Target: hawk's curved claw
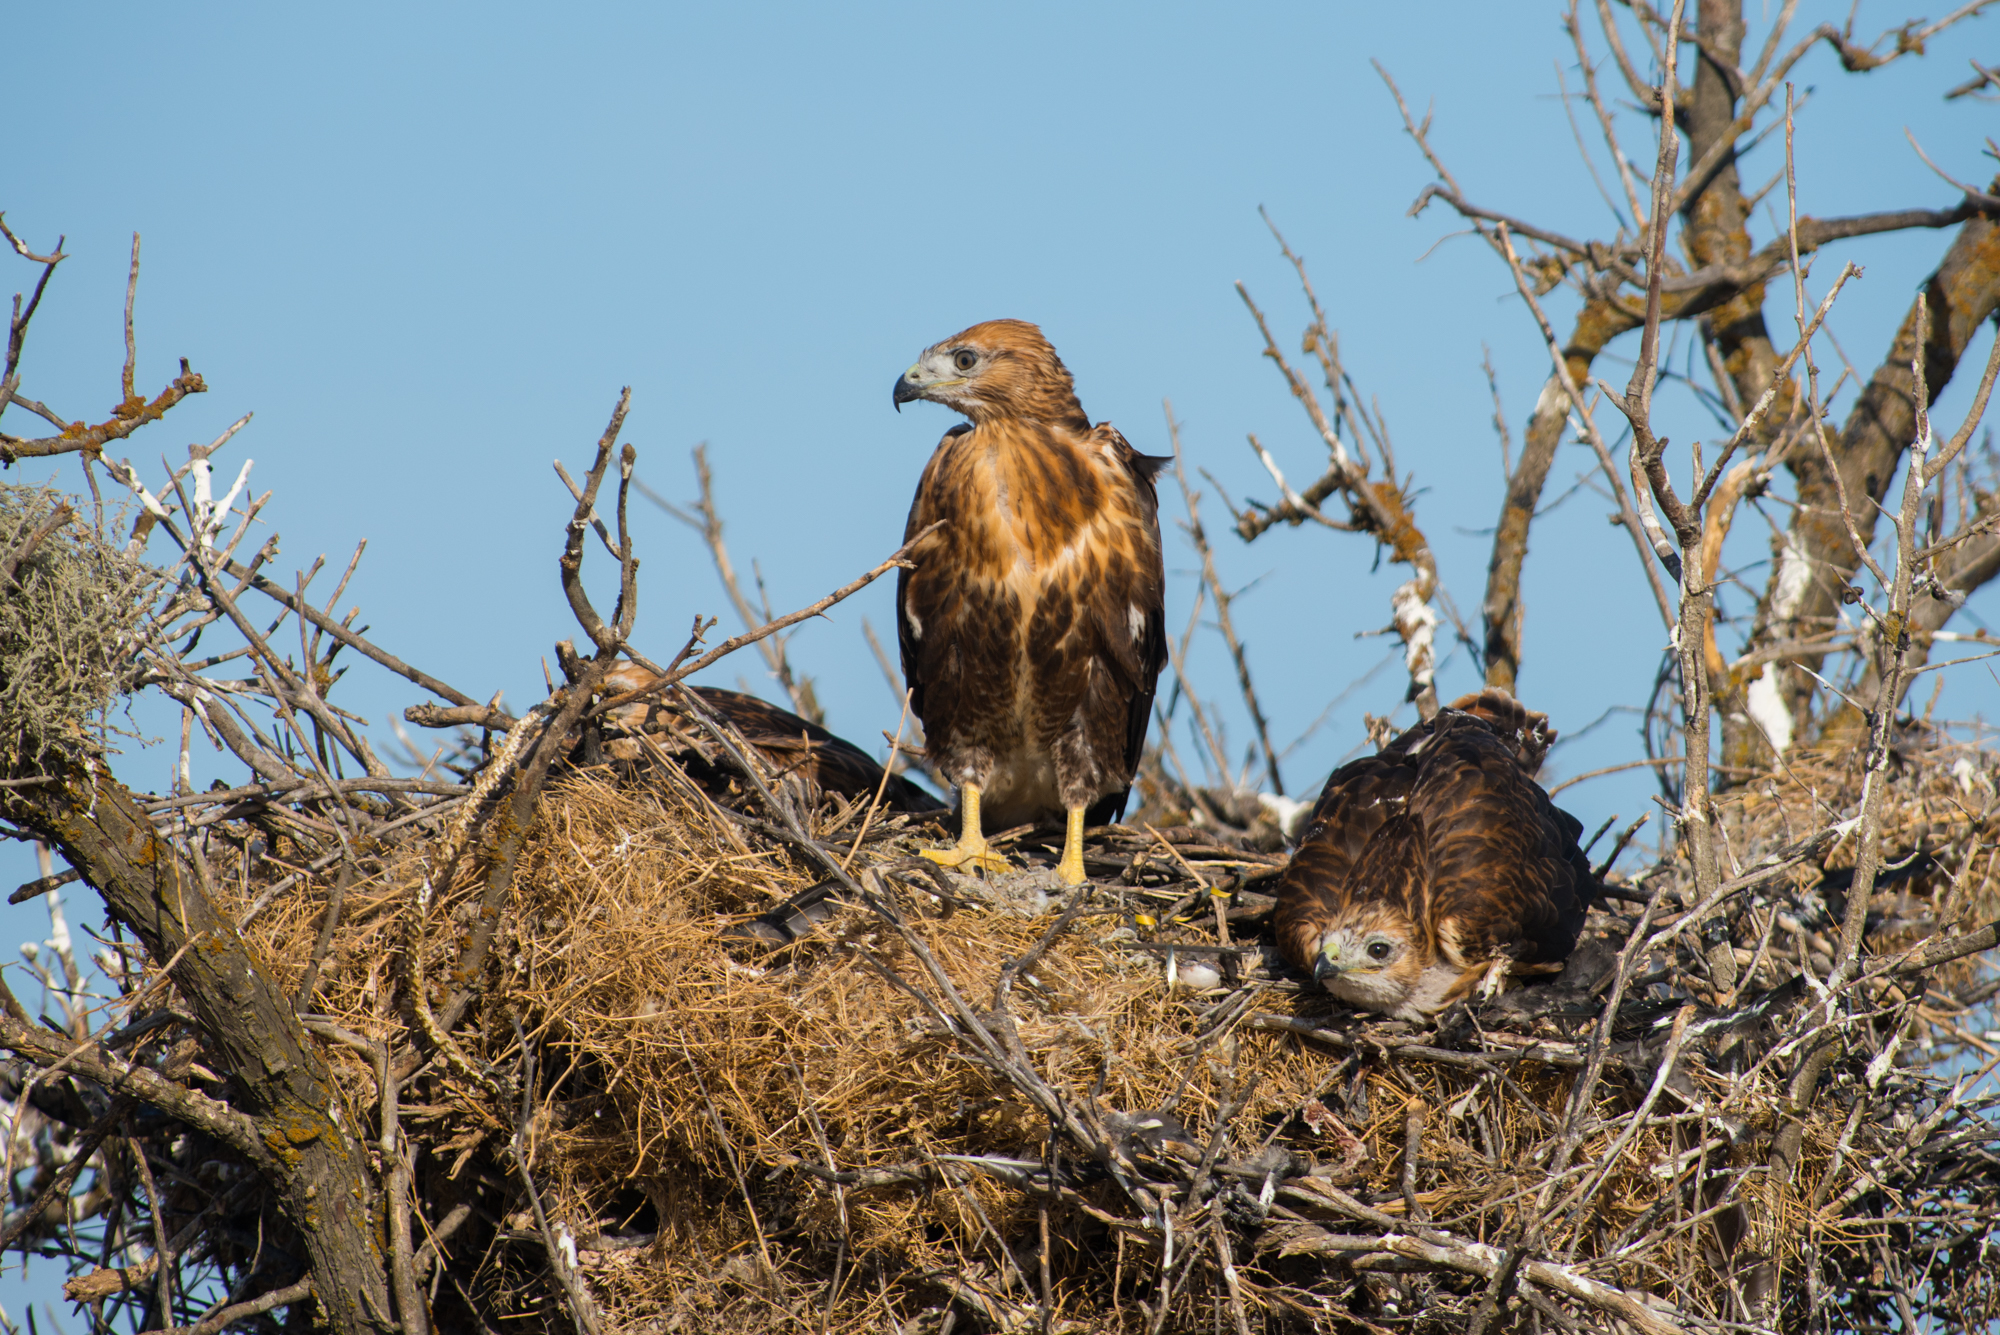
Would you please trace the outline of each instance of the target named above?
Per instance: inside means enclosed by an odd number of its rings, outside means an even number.
[[[945,849],[921,850],[921,855],[943,866],[967,872],[981,870],[1000,873],[1011,872],[1014,868],[1005,858],[992,851],[983,833],[980,814],[981,790],[976,784],[966,783],[961,788],[961,837],[955,846]]]
[[[968,847],[961,843],[950,848],[920,850],[920,855],[943,866],[968,873],[979,870],[998,873],[1010,872],[1015,869],[1009,861],[986,846]]]

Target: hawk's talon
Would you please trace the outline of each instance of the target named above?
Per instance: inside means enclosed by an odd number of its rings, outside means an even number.
[[[970,872],[981,870],[1000,873],[1010,872],[1014,868],[1004,857],[992,851],[983,833],[980,814],[981,789],[976,785],[968,783],[962,786],[960,811],[961,835],[957,844],[951,848],[922,850],[920,855],[945,867]]]
[[[971,848],[961,844],[949,848],[920,850],[919,855],[948,868],[968,873],[980,870],[997,873],[1006,873],[1014,870],[1013,866],[1006,858],[983,845]]]

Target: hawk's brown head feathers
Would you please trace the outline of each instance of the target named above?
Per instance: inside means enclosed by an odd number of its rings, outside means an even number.
[[[916,362],[896,379],[893,397],[895,405],[923,398],[962,412],[974,425],[1009,419],[1027,419],[1087,432],[1091,426],[1076,396],[1070,374],[1036,324],[1004,318],[980,323],[926,349]]]

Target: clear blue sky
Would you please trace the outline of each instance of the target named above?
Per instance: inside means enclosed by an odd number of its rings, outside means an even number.
[[[951,417],[928,404],[891,412],[890,381],[924,345],[978,320],[1006,315],[1040,322],[1075,373],[1084,407],[1150,453],[1166,452],[1161,400],[1172,397],[1190,457],[1242,496],[1273,497],[1243,438],[1255,431],[1299,482],[1317,475],[1325,455],[1272,369],[1230,284],[1245,280],[1294,348],[1305,308],[1255,209],[1264,204],[1308,259],[1355,378],[1386,414],[1452,599],[1475,618],[1502,481],[1481,348],[1490,345],[1515,442],[1549,365],[1503,268],[1439,206],[1413,220],[1404,211],[1430,177],[1368,59],[1381,60],[1417,108],[1435,104],[1435,142],[1473,198],[1581,237],[1614,230],[1577,155],[1556,89],[1556,65],[1574,66],[1554,5],[753,6],[45,6],[9,16],[9,131],[0,207],[29,244],[69,249],[31,336],[23,389],[69,416],[101,420],[115,399],[129,233],[143,232],[139,386],[154,394],[186,355],[212,388],[123,446],[147,476],[248,409],[257,417],[219,459],[226,475],[249,456],[288,570],[371,544],[349,595],[380,643],[474,695],[533,701],[551,642],[576,635],[554,575],[568,501],[548,462],[583,464],[621,385],[631,385],[641,477],[672,497],[691,494],[688,448],[707,440],[735,558],[760,561],[775,606],[807,603],[895,548],[918,471]],[[1989,180],[1994,104],[1940,99],[2000,42],[1990,15],[1873,75],[1847,76],[1824,47],[1798,67],[1801,211],[1823,215],[1953,201],[1902,139],[1905,125],[1960,179]],[[1388,592],[1402,577],[1357,536],[1286,530],[1243,548],[1214,496],[1204,506],[1239,612],[1274,732],[1287,741],[1387,651]],[[1663,640],[1629,544],[1586,490],[1537,525],[1528,571],[1525,699],[1569,730],[1646,694]],[[817,678],[831,727],[873,748],[898,711],[859,633],[862,615],[888,636],[892,599],[885,583],[796,637],[795,663]],[[1817,292],[1846,257],[1868,265],[1832,327],[1865,375],[1949,236],[1925,233],[1840,246],[1820,264]],[[645,650],[671,654],[697,611],[730,616],[700,544],[658,510],[635,504]],[[1394,664],[1355,694],[1287,767],[1293,791],[1311,790],[1403,691]],[[1650,780],[1628,774],[1564,794],[1585,822],[1646,809]],[[334,697],[376,722],[422,696],[402,681],[358,667]],[[1569,774],[1638,755],[1634,730],[1617,718],[1556,758]],[[1250,738],[1218,645],[1196,653],[1197,686],[1220,701],[1238,752]],[[1170,622],[1180,625],[1193,597],[1192,559],[1170,532]],[[164,745],[118,762],[128,783],[164,787],[173,761]],[[1989,713],[1995,689],[1970,673],[1947,700]],[[748,653],[711,679],[773,691]],[[35,874],[24,850],[0,848],[0,889]],[[1713,436],[1706,417],[1667,407],[1670,436]],[[1911,13],[1869,0],[1856,26],[1871,34]],[[1588,455],[1565,445],[1549,495],[1568,489]],[[1462,651],[1440,676],[1446,698],[1477,680]],[[12,941],[46,934],[40,908],[11,911]],[[1744,523],[1730,556],[1759,560],[1763,525]],[[1802,6],[1799,28],[1845,16],[1846,3]],[[1743,173],[1758,184],[1782,161],[1767,145]],[[30,265],[0,254],[10,291],[33,281]],[[1961,382],[1941,415],[1954,426],[1968,396]]]

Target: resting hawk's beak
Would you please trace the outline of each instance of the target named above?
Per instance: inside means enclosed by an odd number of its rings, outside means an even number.
[[[1315,960],[1313,974],[1315,982],[1323,983],[1330,978],[1337,977],[1346,971],[1341,963],[1322,952]]]
[[[915,365],[897,377],[893,392],[893,403],[898,413],[903,403],[923,397],[923,387],[915,379],[919,369]]]

